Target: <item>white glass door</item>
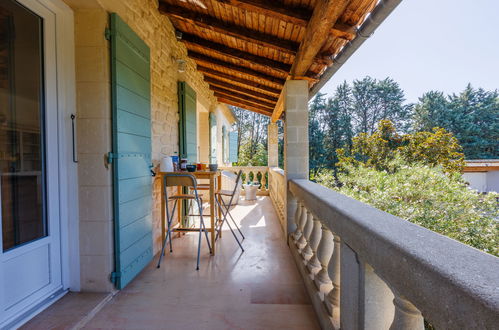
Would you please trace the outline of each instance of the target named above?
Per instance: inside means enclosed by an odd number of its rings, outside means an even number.
[[[59,198],[58,142],[56,74],[55,14],[35,0],[1,0],[0,5],[0,205],[1,228],[0,232],[0,328],[37,306],[62,288],[61,277]]]

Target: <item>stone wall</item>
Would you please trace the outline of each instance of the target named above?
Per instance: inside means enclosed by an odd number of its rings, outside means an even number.
[[[216,100],[203,79],[202,74],[196,71],[195,63],[187,58],[187,53],[184,45],[176,40],[173,26],[167,17],[159,14],[157,0],[64,0],[75,12],[75,23],[78,136],[79,165],[81,284],[82,291],[111,291],[113,287],[109,281],[109,276],[113,269],[112,184],[112,170],[106,168],[104,159],[106,153],[111,150],[111,107],[110,92],[109,43],[104,36],[104,31],[108,23],[108,13],[115,12],[149,45],[151,52],[151,101],[152,123],[152,156],[154,164],[158,164],[162,157],[171,155],[178,150],[178,112],[177,81],[185,81],[196,90],[198,98],[198,106],[210,111],[216,107]],[[154,230],[154,253],[159,250],[161,242],[161,223],[159,197],[160,193],[160,182],[154,182],[153,226]],[[177,60],[185,60],[187,64],[185,72],[179,74]]]

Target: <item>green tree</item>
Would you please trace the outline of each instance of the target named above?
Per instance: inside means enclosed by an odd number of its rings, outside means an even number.
[[[397,82],[390,78],[379,80],[367,76],[361,80],[354,80],[352,88],[352,115],[354,130],[355,133],[367,133],[371,134],[375,131],[379,121],[385,119],[392,121],[396,125],[397,129],[404,131],[409,128],[409,120],[410,106],[404,104],[405,100],[404,93]]]
[[[326,148],[324,144],[325,134],[324,118],[326,110],[326,100],[323,93],[318,93],[309,104],[309,155],[309,165],[312,175],[320,168],[325,166],[326,164],[325,158]]]
[[[498,193],[483,195],[468,188],[461,175],[462,168],[464,164],[464,155],[460,152],[461,148],[454,136],[441,128],[437,128],[430,132],[419,132],[412,134],[400,135],[390,121],[384,120],[379,123],[377,130],[372,134],[361,133],[353,139],[352,156],[347,156],[342,148],[338,150],[340,171],[336,173],[330,169],[321,170],[314,179],[322,184],[363,202],[417,224],[450,237],[494,255],[499,255],[499,209],[497,205]]]
[[[325,157],[324,162],[327,167],[335,168],[338,161],[336,150],[339,148],[345,148],[348,150],[351,148],[353,133],[351,121],[351,111],[352,107],[351,94],[351,90],[348,84],[345,82],[337,87],[333,98],[328,99],[326,109],[324,116],[325,130],[325,139],[322,144],[325,145]]]
[[[443,118],[450,110],[448,101],[442,92],[438,91],[430,91],[423,94],[423,96],[419,98],[419,103],[415,104],[413,110],[413,130],[418,131],[431,131],[435,127],[441,126],[443,122]]]
[[[237,119],[236,128],[238,132],[238,160],[237,165],[242,166],[267,166],[267,128],[269,121],[269,117],[242,109],[235,107],[231,107]]]
[[[468,159],[491,158],[495,158],[499,157],[499,95],[498,91],[486,91],[480,88],[476,90],[469,84],[459,95],[454,94],[445,98],[441,92],[432,91],[424,94],[419,101],[414,107],[413,118],[414,124],[413,129],[417,131],[427,131],[434,127],[441,127],[454,134],[463,148],[464,153]]]
[[[339,161],[339,165],[343,168],[350,165],[363,166],[390,173],[394,173],[399,169],[392,166],[399,164],[392,161],[396,159],[401,159],[407,164],[421,164],[434,167],[441,166],[447,173],[461,173],[464,165],[464,154],[460,153],[462,149],[455,137],[441,128],[435,128],[433,132],[419,132],[412,134],[400,135],[391,121],[382,119],[379,123],[376,131],[372,134],[361,133],[353,139],[353,143],[351,153],[349,157],[343,149],[338,149]]]

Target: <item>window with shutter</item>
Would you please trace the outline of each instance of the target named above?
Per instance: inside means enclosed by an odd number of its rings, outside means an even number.
[[[237,131],[233,131],[229,133],[229,162],[233,163],[238,162],[238,133]]]
[[[183,158],[187,158],[190,163],[197,163],[197,121],[196,98],[196,92],[185,82],[178,82],[179,118],[179,146],[180,156]]]

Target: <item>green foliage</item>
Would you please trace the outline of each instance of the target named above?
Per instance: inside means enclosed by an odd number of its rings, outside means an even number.
[[[242,109],[237,107],[231,107],[237,119],[237,123],[235,124],[235,128],[238,132],[238,162],[233,165],[238,166],[267,166],[267,126],[269,122],[269,117]]]
[[[373,133],[376,129],[377,125],[380,120],[389,120],[396,124],[397,129],[403,131],[407,130],[409,123],[410,106],[405,104],[405,98],[404,93],[397,82],[390,78],[379,80],[367,76],[361,80],[354,80],[352,85],[351,94],[351,110],[354,133]]]
[[[238,162],[234,166],[267,166],[267,151],[266,146],[261,143],[256,144],[252,144],[250,141],[246,141],[245,143],[240,146],[239,153]]]
[[[344,149],[337,150],[339,157],[339,166],[344,169],[348,165],[360,166],[360,165],[380,171],[387,171],[394,174],[398,169],[393,161],[397,158],[401,159],[407,164],[421,163],[431,166],[442,166],[446,172],[459,173],[462,171],[464,164],[464,155],[460,152],[461,148],[456,139],[453,135],[440,128],[436,129],[432,132],[418,132],[413,134],[399,135],[396,131],[395,127],[391,121],[387,120],[383,120],[379,122],[377,130],[372,134],[361,133],[353,139],[351,151],[351,156],[347,156]]]
[[[495,158],[499,157],[499,95],[498,91],[486,91],[480,88],[476,89],[469,85],[458,95],[451,95],[446,98],[441,92],[431,91],[423,95],[414,107],[413,116],[413,129],[416,131],[428,131],[435,127],[441,127],[454,134],[462,146],[467,159],[491,158]]]
[[[419,164],[409,164],[405,161],[397,157],[390,161],[388,167],[397,168],[393,173],[367,166],[357,166],[353,164],[344,164],[345,171],[339,172],[338,177],[341,184],[337,183],[331,170],[323,170],[315,177],[318,182],[360,201],[419,225],[462,242],[493,255],[499,256],[499,229],[497,199],[499,195],[495,193],[484,195],[471,190],[464,184],[459,173],[445,173],[442,167]]]
[[[413,134],[399,135],[391,121],[382,120],[373,134],[362,133],[353,139],[352,156],[348,156],[342,148],[338,150],[340,171],[336,173],[332,170],[322,170],[314,177],[317,182],[377,208],[497,256],[499,252],[499,210],[497,204],[498,193],[483,195],[469,189],[460,175],[464,164],[464,155],[460,152],[461,148],[455,137],[441,128],[435,129],[431,132],[418,132]]]
[[[397,128],[403,131],[407,130],[410,106],[404,103],[404,94],[398,83],[389,78],[382,80],[366,77],[361,80],[355,80],[351,85],[345,82],[339,85],[331,98],[327,99],[320,93],[310,102],[309,123],[309,130],[310,162],[311,176],[316,171],[322,168],[336,168],[338,157],[336,150],[340,148],[351,149],[352,141],[355,134],[370,133],[374,132],[379,121],[384,119],[391,120]]]

